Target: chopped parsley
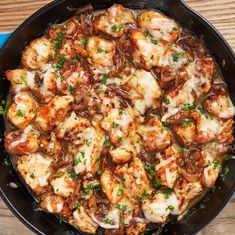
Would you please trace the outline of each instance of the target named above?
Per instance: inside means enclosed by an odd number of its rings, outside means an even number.
[[[146,37],[150,34],[146,31],[142,33],[144,34],[143,35]]]
[[[144,192],[142,194],[135,197],[136,200],[141,201],[146,198],[150,199],[151,195],[148,193],[147,192],[145,189]]]
[[[21,81],[26,85],[24,86],[29,86],[27,82],[27,79],[23,76],[20,77]]]
[[[85,140],[86,145],[89,147],[90,147],[92,143],[92,139],[88,140]]]
[[[99,53],[106,52],[104,53],[109,53],[111,51],[107,50],[104,50],[100,47],[98,45],[97,50],[97,52]]]
[[[76,206],[78,210],[80,210],[81,204],[80,202],[77,202]]]
[[[101,84],[105,85],[107,83],[108,77],[106,74],[102,76],[101,81],[100,79]]]
[[[71,179],[72,178],[74,180],[78,180],[82,177],[81,176],[80,174],[76,174],[75,170],[73,168],[69,168],[68,170],[67,168],[67,173]]]
[[[55,214],[56,218],[58,219],[60,224],[65,220],[65,217],[61,215],[57,214]]]
[[[104,221],[104,224],[111,224],[111,222],[107,217]]]
[[[157,187],[161,186],[161,180],[159,179],[153,179],[152,182],[153,185]]]
[[[186,111],[191,110],[196,108],[195,102],[193,102],[191,106],[189,103],[187,103],[183,105],[182,110]]]
[[[60,70],[61,69],[62,69],[64,64],[66,60],[66,58],[62,55],[60,55],[58,63],[55,64],[55,67]]]
[[[87,43],[87,39],[83,37],[82,37],[80,41],[81,46],[82,45],[86,45]]]
[[[61,49],[62,49],[62,43],[65,33],[61,32],[57,34],[59,35],[53,40],[54,44],[55,44],[54,49],[57,51]]]
[[[177,31],[177,28],[175,27],[172,28],[173,31]]]
[[[178,59],[182,58],[184,56],[184,52],[179,52],[181,53],[176,53],[171,55],[173,59],[173,61],[178,61]]]
[[[214,160],[213,160],[212,164],[213,162],[213,167],[214,171],[220,164],[220,161],[216,159]]]
[[[163,125],[162,128],[164,130],[169,130],[169,127]]]
[[[2,100],[1,102],[0,109],[0,115],[3,115],[5,112],[5,108],[4,107],[6,102],[4,101],[6,100]]]
[[[117,196],[121,196],[123,194],[124,190],[122,189],[118,189],[116,194]]]
[[[119,108],[118,111],[119,115],[123,115],[124,113],[124,111],[123,110]]]
[[[187,149],[185,147],[179,146],[179,151],[180,153],[184,153]]]
[[[96,183],[91,183],[86,187],[88,188],[84,188],[84,194],[87,195],[88,195],[91,190],[100,191],[101,190],[100,185],[98,182]]]
[[[114,32],[116,32],[118,27],[116,26],[118,25],[115,25],[111,27],[111,31]]]
[[[167,105],[171,104],[170,103],[170,102],[169,98],[165,97],[164,99],[164,103]]]
[[[162,189],[161,192],[165,195],[165,199],[168,199],[171,194],[172,194],[174,190],[171,188],[164,188],[166,189]]]
[[[168,207],[167,205],[166,212],[168,210],[173,211],[174,210],[174,206],[170,205]]]
[[[102,170],[100,168],[97,172],[98,175],[101,175],[102,174]]]
[[[230,170],[229,170],[228,166],[225,166],[223,172],[223,174],[222,172],[220,176],[223,181],[225,180],[225,176],[229,173]]]
[[[62,82],[66,79],[62,76],[60,78],[61,83]]]
[[[75,87],[71,85],[70,84],[69,89],[70,94],[74,94],[75,88]]]
[[[18,109],[16,113],[16,115],[20,117],[24,117],[26,115],[20,110],[22,109]]]
[[[119,124],[114,122],[113,121],[112,127],[115,128],[119,127]]]
[[[78,163],[82,163],[81,159],[80,158],[76,158],[74,161],[75,165],[80,164]]]
[[[155,164],[147,163],[145,163],[145,168],[147,172],[148,172],[150,176],[155,176],[156,173],[155,168]]]
[[[111,27],[111,31],[113,32],[120,31],[124,28],[125,28],[126,24],[127,23],[122,23],[119,25],[115,25]]]
[[[153,39],[151,39],[151,43],[154,43],[152,44],[157,45],[158,43],[158,41]]]
[[[30,176],[30,178],[35,179],[35,176],[33,172]]]
[[[104,143],[102,144],[105,146],[111,145],[110,144],[110,140],[109,139],[105,139]]]
[[[85,152],[83,151],[79,152],[81,153],[83,159],[85,156]]]
[[[118,204],[114,207],[117,209],[122,209],[120,210],[126,211],[127,209],[127,205],[124,205]]]

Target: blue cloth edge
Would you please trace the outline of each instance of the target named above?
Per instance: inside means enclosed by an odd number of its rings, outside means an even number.
[[[0,48],[2,48],[2,47],[8,38],[11,34],[11,32],[8,32],[4,33],[0,33]]]

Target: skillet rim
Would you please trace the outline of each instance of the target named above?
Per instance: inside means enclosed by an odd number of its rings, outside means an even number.
[[[196,17],[200,21],[200,25],[205,24],[210,31],[216,35],[220,42],[219,43],[224,45],[225,48],[229,54],[235,66],[235,53],[229,44],[218,30],[204,17],[199,13],[195,11],[187,4],[182,0],[178,0],[178,4],[180,4],[184,7],[185,11],[188,11],[190,15]],[[8,47],[20,31],[26,26],[33,20],[38,17],[43,13],[56,6],[61,4],[67,0],[54,0],[39,9],[25,20],[25,21],[14,30],[3,46],[0,51],[0,55],[4,55],[6,50],[7,52]],[[207,216],[207,219],[203,221],[194,228],[191,232],[192,235],[195,234],[210,223],[222,210],[226,205],[233,194],[235,190],[235,181],[230,189],[228,195],[224,196],[223,200],[209,216]],[[29,229],[36,234],[42,235],[46,234],[41,231],[35,226],[26,219],[14,206],[8,199],[1,187],[0,188],[0,196],[3,201],[14,215]]]

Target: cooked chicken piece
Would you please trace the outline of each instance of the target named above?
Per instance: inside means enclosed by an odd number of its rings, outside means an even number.
[[[17,69],[13,70],[8,70],[6,71],[6,75],[7,79],[11,82],[11,93],[13,93],[14,94],[19,92],[20,91],[31,89],[35,87],[35,74],[34,72],[30,72],[26,70],[22,69]]]
[[[115,207],[115,208],[119,209],[121,216],[125,225],[126,226],[130,224],[136,213],[136,210],[140,209],[132,202],[132,201],[127,198],[129,197],[124,196]]]
[[[83,133],[81,133],[82,137],[83,144],[78,147],[78,150],[74,156],[74,162],[75,164],[74,169],[76,173],[90,172],[94,175],[98,169],[99,165],[99,161],[98,160],[100,156],[101,151],[103,147],[104,140],[105,140],[103,131],[98,128],[90,127],[86,129],[85,129]]]
[[[141,160],[136,157],[134,157],[132,161],[123,165],[118,165],[114,173],[118,175],[118,177],[122,179],[123,186],[123,190],[126,196],[130,198],[131,200],[135,200],[140,196],[145,193],[151,191],[150,184],[145,170],[144,165]]]
[[[157,153],[156,156],[157,162],[158,162],[155,167],[156,174],[155,177],[156,179],[160,179],[161,185],[164,185],[168,187],[172,188],[179,174],[179,172],[177,164],[177,159],[179,158],[180,154],[178,149],[175,145],[171,145],[173,146],[168,147],[165,151],[161,153]]]
[[[38,106],[36,102],[30,94],[29,96],[29,93],[22,91],[23,92],[19,92],[14,98],[14,102],[11,105],[7,113],[7,117],[10,122],[15,126],[20,129],[24,129],[32,120],[35,116],[37,111]]]
[[[52,45],[50,41],[50,40],[45,37],[40,37],[42,38],[38,38],[32,41],[29,45],[24,51],[22,55],[22,63],[23,67],[30,69],[40,69],[49,61],[51,56],[52,56]]]
[[[80,35],[79,35],[73,39],[69,38],[63,39],[63,44],[61,45],[60,54],[61,55],[65,56],[66,59],[77,58],[77,56],[85,57],[85,59],[88,55],[86,49],[85,51],[85,46],[87,42],[87,40],[84,36]]]
[[[108,114],[102,121],[101,123],[101,127],[105,130],[109,132],[110,142],[115,145],[119,145],[126,137],[131,130],[131,129],[135,128],[134,121],[134,116],[131,108],[126,109],[122,109],[118,108],[120,109],[112,109]]]
[[[70,171],[67,169],[59,169],[59,171],[51,176],[50,179],[50,183],[53,189],[55,194],[58,195],[62,196],[65,198],[69,197],[74,191],[77,183],[74,179],[71,178],[71,174],[70,176],[69,173]]]
[[[36,121],[39,125],[44,131],[48,131],[51,130],[58,125],[61,120],[71,108],[72,105],[74,101],[74,97],[72,95],[68,95],[66,96],[57,96],[54,98],[47,104],[41,107],[38,112],[37,116]]]
[[[144,199],[142,203],[142,209],[146,218],[147,219],[151,222],[156,223],[165,223],[167,219],[170,214],[176,215],[180,213],[178,211],[179,205],[179,201],[177,198],[176,194],[172,191],[169,196],[167,193],[167,195],[163,192],[156,192],[151,199]]]
[[[171,69],[172,73],[176,72],[177,71],[183,66],[184,66],[193,61],[193,59],[191,55],[189,53],[179,46],[175,44],[170,44],[170,45],[165,52],[161,57],[161,60],[160,58],[158,66],[162,67],[169,66]]]
[[[204,57],[197,59],[192,63],[191,62],[187,68],[188,74],[192,81],[192,87],[195,92],[197,95],[198,96],[205,94],[209,91],[211,87],[212,79],[214,68],[214,61],[212,58],[208,57]]]
[[[229,119],[227,120],[221,124],[221,127],[218,134],[217,139],[219,143],[232,144],[234,140],[233,128],[234,124],[234,120],[233,119]]]
[[[187,146],[193,143],[196,135],[196,129],[195,124],[191,119],[183,118],[182,117],[180,124],[177,124],[173,126],[173,130],[177,138],[180,142],[182,144],[185,146]]]
[[[90,107],[94,107],[92,108],[98,111],[96,112],[103,114],[101,115],[107,116],[109,112],[110,112],[114,109],[122,108],[121,107],[121,99],[114,94],[110,95],[110,94],[100,92],[96,89],[92,89],[90,92],[90,95],[88,105]]]
[[[171,144],[171,137],[168,131],[164,129],[164,127],[161,122],[157,117],[150,117],[147,121],[147,122],[141,125],[137,128],[137,133],[142,136],[143,140],[143,145],[145,149],[149,152],[151,152],[165,149],[167,147]]]
[[[113,205],[112,204],[109,208],[108,213],[102,216],[103,217],[94,215],[96,214],[91,214],[91,217],[95,223],[96,222],[100,227],[107,229],[118,229],[120,226],[119,210]]]
[[[67,20],[67,21],[60,24],[56,24],[50,25],[48,33],[49,36],[52,40],[54,44],[55,44],[55,49],[59,49],[58,47],[60,46],[56,45],[59,44],[60,40],[64,38],[64,36],[75,36],[73,35],[79,32],[81,26],[80,23],[76,17],[71,17],[71,18]]]
[[[58,88],[61,92],[61,93],[69,95],[69,94],[73,94],[75,96],[75,100],[78,104],[87,94],[87,91],[89,87],[91,80],[90,74],[86,71],[86,70],[81,64],[77,63],[76,65],[66,65],[64,69],[61,73],[62,78],[58,81],[57,79],[57,84]]]
[[[233,118],[235,111],[234,107],[228,95],[227,94],[225,95],[222,94],[218,95],[214,95],[210,96],[204,101],[204,105],[208,112],[218,117],[219,118],[227,119],[229,118]]]
[[[138,67],[150,71],[153,66],[158,66],[159,62],[159,61],[165,50],[163,45],[150,37],[147,35],[146,37],[143,32],[138,29],[135,29],[130,32],[130,39],[132,43],[133,49],[132,55],[133,59],[133,63]]]
[[[135,22],[133,13],[128,9],[124,8],[123,6],[118,4],[114,4],[112,7],[108,8],[106,12],[102,15],[98,15],[94,23],[94,25],[95,29],[98,33],[99,31],[110,36],[115,37],[113,38],[119,37],[123,35],[127,24],[130,24]]]
[[[73,214],[69,219],[69,223],[75,227],[81,230],[81,231],[93,234],[95,234],[98,227],[98,223],[97,225],[86,212],[83,206],[80,206],[78,210],[77,208],[73,213]]]
[[[121,145],[115,148],[110,148],[109,153],[112,157],[112,160],[117,163],[120,164],[122,164],[128,162],[131,158],[136,156],[138,151],[133,144],[130,143],[129,139],[125,139]]]
[[[187,71],[190,78],[185,82],[183,86],[179,85],[176,89],[169,91],[166,95],[163,101],[163,105],[164,113],[161,120],[164,122],[170,117],[174,115],[180,111],[185,106],[183,105],[188,105],[193,106],[196,96],[200,97],[199,96],[204,94],[208,92],[211,87],[211,83],[213,72],[214,66],[214,62],[212,58],[206,57],[198,59],[191,63],[187,67]]]
[[[77,116],[75,112],[72,112],[68,118],[67,118],[62,122],[58,125],[57,130],[58,130],[57,135],[58,138],[67,140],[75,144],[78,144],[85,143],[85,141],[89,141],[90,135],[91,131],[92,133],[92,128],[90,124],[89,120],[86,119],[81,117]]]
[[[190,79],[185,82],[185,83],[182,87],[180,86],[176,87],[175,89],[168,92],[165,96],[163,100],[162,107],[163,105],[163,115],[161,119],[162,122],[164,122],[168,120],[168,119],[176,114],[180,111],[181,111],[185,104],[186,105],[193,106],[195,99],[192,87],[195,86],[192,84],[194,84],[192,80]]]
[[[218,134],[218,130],[220,127],[220,125],[217,118],[212,117],[206,113],[205,114],[203,110],[201,112],[199,111],[193,111],[191,115],[193,119],[196,123],[197,133],[196,140],[201,143],[202,142],[209,142],[215,139],[217,132]]]
[[[162,41],[165,43],[174,42],[178,39],[180,32],[180,28],[179,26],[174,20],[159,12],[150,10],[149,10],[142,12],[138,17],[137,21],[140,28],[145,31],[152,35],[154,39]]]
[[[40,207],[45,210],[51,213],[54,213],[62,216],[66,218],[68,218],[71,214],[71,212],[64,198],[60,196],[52,194],[53,193],[46,193],[42,195],[40,199]]]
[[[104,192],[111,203],[116,204],[122,199],[123,195],[124,189],[121,183],[110,170],[105,170],[102,174],[100,180],[103,193]]]
[[[32,90],[38,97],[40,99],[41,103],[47,103],[51,101],[55,96],[57,91],[57,80],[54,69],[48,68],[46,67],[50,67],[50,65],[46,65],[45,67],[45,71],[43,71],[39,73],[38,74],[41,80],[41,85],[37,86],[35,86]]]
[[[216,158],[217,155],[212,155],[211,153],[205,152],[206,158],[206,162],[205,167],[202,173],[201,180],[203,186],[210,187],[214,186],[215,182],[217,179],[219,175],[221,168],[221,160],[217,159]]]
[[[48,184],[48,179],[51,173],[50,166],[53,160],[49,158],[44,156],[39,153],[33,153],[35,154],[25,155],[21,156],[17,161],[17,169],[26,182],[30,187],[36,194],[41,194],[44,190],[45,186],[49,185]]]
[[[157,105],[157,100],[161,95],[162,92],[156,80],[151,73],[144,70],[137,70],[135,73],[130,75],[130,79],[128,81],[124,86],[124,88],[130,93],[128,94],[132,101],[135,107],[140,113],[140,114],[144,114],[146,110],[153,106]]]
[[[177,196],[179,204],[179,213],[181,213],[186,210],[188,206],[190,203],[190,201],[194,199],[202,193],[203,189],[200,183],[199,182],[189,183],[186,179],[180,178],[176,181],[174,188],[175,193]]]
[[[125,228],[125,233],[128,235],[138,235],[144,232],[146,227],[146,223],[137,222],[133,221],[135,222],[130,223],[130,225],[126,227]]]
[[[38,138],[39,140],[39,135],[40,135],[38,131],[34,129],[31,125],[29,125],[22,131],[13,131],[9,132],[6,136],[5,142],[5,146],[8,152],[14,154],[21,155],[34,153],[38,151],[39,147]]]
[[[52,132],[49,133],[44,135],[40,138],[40,147],[43,152],[48,155],[52,156],[56,156],[60,153],[61,149],[60,143],[57,139],[54,133]]]
[[[100,37],[93,36],[88,39],[88,41],[86,47],[87,53],[88,51],[89,57],[88,61],[89,63],[89,58],[93,66],[97,66],[108,67],[113,65],[113,57],[112,59],[115,50],[115,46],[113,41]]]
[[[207,163],[205,153],[199,149],[194,148],[186,151],[186,149],[183,149],[184,152],[183,153],[177,160],[177,165],[179,166],[179,170],[180,172],[188,182],[197,182],[201,176]]]

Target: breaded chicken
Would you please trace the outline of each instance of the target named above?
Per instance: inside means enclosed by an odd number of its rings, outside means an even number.
[[[39,132],[32,127],[34,126],[29,125],[22,131],[13,131],[9,132],[6,136],[5,142],[5,146],[8,152],[14,154],[21,155],[34,153],[38,151],[39,147]]]
[[[114,4],[112,7],[108,8],[104,14],[98,15],[94,23],[95,29],[97,32],[101,32],[115,38],[122,36],[126,27],[128,24],[132,24],[135,22],[133,12],[128,9],[124,8],[123,6],[118,4]]]
[[[32,153],[34,154],[20,156],[17,162],[17,169],[25,181],[36,194],[40,194],[44,192],[45,188],[48,184],[48,179],[51,173],[51,169],[50,168],[52,161],[53,160],[47,157],[46,157],[39,153]]]
[[[138,24],[142,30],[147,32],[152,35],[154,39],[163,41],[164,43],[174,42],[178,39],[180,32],[180,28],[179,26],[174,20],[159,12],[150,10],[146,10],[148,11],[144,11],[139,15],[137,20]]]
[[[72,95],[68,95],[66,96],[57,96],[51,100],[47,105],[41,106],[38,112],[36,119],[36,121],[41,128],[45,131],[47,131],[51,130],[58,125],[61,120],[71,108],[72,105],[74,101],[74,97]]]
[[[14,101],[7,112],[7,117],[8,119],[13,125],[22,130],[30,123],[35,116],[37,111],[38,106],[36,101],[34,99],[29,93],[22,91],[23,92],[19,92],[14,98]]]
[[[52,56],[52,45],[50,41],[50,40],[45,37],[40,37],[42,38],[38,38],[32,41],[29,45],[24,51],[22,55],[22,64],[24,68],[33,69],[40,69],[49,61]]]

